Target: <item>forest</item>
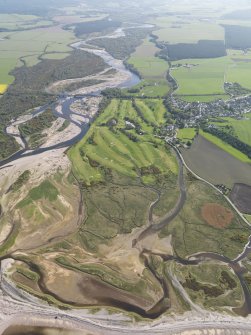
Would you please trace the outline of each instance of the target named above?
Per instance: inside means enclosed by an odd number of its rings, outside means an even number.
[[[199,58],[214,58],[226,56],[226,49],[223,41],[213,40],[212,41],[208,40],[202,40],[195,44],[186,43],[170,44],[166,44],[165,48],[160,51],[160,57],[167,58],[171,61],[175,61],[184,59]]]

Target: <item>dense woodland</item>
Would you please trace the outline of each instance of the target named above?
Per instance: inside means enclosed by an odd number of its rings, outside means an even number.
[[[111,54],[114,58],[123,60],[131,55],[144,38],[149,34],[151,30],[149,29],[143,28],[139,28],[137,29],[127,29],[125,32],[126,37],[121,37],[114,39],[106,38],[102,38],[96,39],[91,42],[91,44],[102,48],[105,48],[107,52]]]
[[[76,36],[79,37],[86,34],[96,33],[105,31],[105,30],[118,28],[121,26],[121,22],[107,19],[103,19],[101,20],[88,22],[84,22],[76,24],[75,27],[74,31]]]
[[[34,148],[40,145],[43,141],[43,136],[42,132],[47,129],[51,127],[53,123],[57,119],[53,114],[51,109],[49,109],[35,117],[24,124],[20,125],[19,128],[21,135],[25,138],[26,138],[30,148]]]
[[[213,58],[222,57],[226,55],[226,49],[224,41],[212,40],[213,41],[207,40],[202,40],[195,44],[184,43],[174,44],[166,44],[164,48],[160,51],[160,57],[173,61],[192,58]]]
[[[23,66],[22,68],[17,69],[12,72],[16,79],[14,85],[11,89],[11,91],[16,91],[23,90],[27,91],[42,90],[50,84],[57,81],[61,80],[79,78],[93,74],[97,73],[104,70],[107,66],[103,60],[99,57],[84,51],[74,50],[71,55],[64,59],[60,60],[44,60],[31,68]]]

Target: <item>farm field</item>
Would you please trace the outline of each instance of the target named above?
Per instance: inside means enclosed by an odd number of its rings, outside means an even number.
[[[227,57],[215,59],[199,59],[187,60],[172,62],[173,67],[179,65],[177,64],[182,64],[182,66],[172,69],[171,74],[176,80],[179,86],[178,91],[177,89],[176,94],[181,95],[212,95],[211,100],[215,99],[213,95],[225,95],[224,86],[224,78],[226,67]],[[194,97],[195,101],[199,100],[198,97]]]
[[[221,26],[216,23],[203,22],[199,20],[195,20],[190,23],[188,18],[183,19],[175,16],[169,17],[161,17],[151,22],[157,25],[160,29],[153,32],[157,36],[159,41],[167,42],[172,44],[183,43],[196,43],[200,40],[224,40],[224,30]]]
[[[155,56],[159,49],[151,42],[147,38],[144,41],[136,50],[131,56],[127,62],[137,69],[144,80],[138,85],[134,88],[139,88],[140,94],[148,96],[163,96],[168,93],[169,87],[166,78],[167,72],[169,67],[166,61]]]
[[[182,150],[183,157],[190,168],[197,174],[201,177],[209,181],[214,184],[223,184],[231,188],[232,188],[235,183],[239,183],[250,184],[251,176],[251,171],[249,162],[243,162],[233,156],[213,143],[209,141],[204,137],[200,135],[194,140],[193,144],[190,149],[186,150],[187,149]]]
[[[184,101],[191,102],[210,102],[215,101],[221,99],[225,101],[229,99],[230,97],[230,96],[225,94],[217,95],[195,95],[197,94],[191,95],[176,95],[175,93],[175,96],[177,96]]]
[[[251,89],[251,84],[250,80],[251,72],[251,57],[250,53],[244,54],[240,51],[228,50],[228,56],[214,59],[189,59],[180,61],[172,62],[172,66],[176,66],[171,70],[172,75],[176,80],[179,86],[178,90],[176,92],[177,95],[184,95],[182,98],[189,101],[195,101],[199,100],[205,102],[215,100],[217,97],[225,99],[228,97],[225,93],[224,86],[224,82],[236,82],[245,88]],[[196,95],[202,95],[200,97]]]
[[[200,136],[201,135],[209,141],[213,143],[217,146],[231,155],[237,159],[245,163],[251,163],[251,159],[250,159],[243,153],[233,147],[220,139],[217,137],[213,135],[208,133],[201,130],[200,132]]]
[[[43,56],[50,59],[61,59],[67,57],[72,50],[68,45],[76,40],[72,32],[64,30],[58,26],[48,27],[28,30],[13,32],[0,33],[0,85],[8,85],[13,82],[14,78],[10,73],[15,68],[23,65],[30,66],[36,65],[40,61],[38,57]]]
[[[237,120],[233,118],[228,117],[224,118],[222,118],[221,117],[221,122],[212,122],[216,125],[220,128],[222,127],[224,131],[229,132],[230,130],[234,130],[233,131],[234,136],[238,137],[241,141],[249,145],[251,145],[251,119],[244,115],[244,119],[242,120]],[[222,122],[222,121],[226,121],[224,122]],[[230,128],[227,127],[231,126],[230,127]]]
[[[40,17],[33,15],[10,14],[9,14],[0,14],[0,29],[17,30],[31,29],[34,28],[43,26],[44,27],[53,25],[53,21],[43,19]]]
[[[147,39],[145,39],[143,43],[139,46],[129,59],[128,63],[133,65],[139,70],[143,77],[148,78],[154,78],[165,77],[166,73],[168,69],[168,63],[162,59],[155,57],[156,54],[159,50],[154,44]]]

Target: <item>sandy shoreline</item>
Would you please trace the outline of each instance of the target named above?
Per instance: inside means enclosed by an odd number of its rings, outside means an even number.
[[[0,322],[0,334],[4,334],[2,333],[11,326],[24,326],[52,328],[62,329],[74,331],[81,331],[82,335],[96,335],[108,335],[113,334],[115,335],[126,334],[145,335],[143,334],[174,335],[206,335],[225,335],[229,334],[234,335],[251,334],[251,321],[240,319],[238,321],[230,318],[214,319],[213,318],[196,320],[196,316],[193,321],[186,319],[182,321],[171,322],[159,320],[159,323],[155,322],[151,323],[140,323],[136,326],[132,324],[127,326],[124,324],[120,324],[114,320],[109,323],[101,325],[100,321],[91,320],[76,319],[78,317],[62,315],[59,311],[58,316],[51,316],[39,315],[28,313],[25,315],[16,315]]]

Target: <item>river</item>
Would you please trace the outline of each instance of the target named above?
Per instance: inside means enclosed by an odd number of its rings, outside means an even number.
[[[50,107],[52,110],[55,116],[63,118],[78,126],[80,130],[79,134],[68,140],[48,147],[31,150],[27,147],[27,144],[24,140],[25,147],[9,157],[1,161],[0,162],[0,168],[16,160],[27,156],[31,156],[39,154],[56,149],[63,148],[68,148],[76,143],[88,132],[89,126],[92,121],[92,118],[87,123],[80,125],[76,122],[71,119],[71,115],[75,113],[71,109],[71,105],[76,101],[84,98],[88,98],[97,96],[101,96],[101,92],[95,88],[92,91],[85,95],[81,95],[77,97],[64,95],[59,96],[57,100],[54,103],[45,105],[35,109],[32,113],[34,118],[38,114],[44,111]],[[85,41],[80,41],[71,45],[72,48],[75,49],[84,50],[94,54],[100,57],[112,68],[118,71],[118,72],[126,74],[128,79],[125,81],[120,83],[117,87],[124,88],[129,88],[133,86],[138,84],[141,80],[136,74],[127,69],[123,62],[123,61],[116,59],[112,56],[104,49],[93,49],[93,46],[88,45],[88,41],[90,42],[91,40]],[[62,114],[57,112],[55,108],[57,106],[61,106]],[[115,33],[104,37],[107,38],[114,38]]]

